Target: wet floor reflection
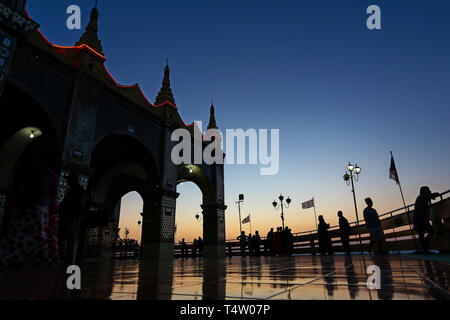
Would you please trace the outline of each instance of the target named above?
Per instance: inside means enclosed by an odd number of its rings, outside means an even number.
[[[190,300],[215,299],[260,299],[321,300],[335,299],[344,300],[382,300],[449,299],[450,263],[422,260],[399,256],[362,256],[356,255],[350,256],[336,255],[332,256],[262,257],[234,257],[219,261],[198,259],[179,259],[162,263],[131,261],[118,261],[100,264],[85,264],[81,266],[82,274],[82,289],[70,291],[66,286],[67,275],[64,268],[59,266],[37,265],[23,265],[20,269],[15,271],[0,269],[0,299],[47,299],[66,300],[70,299],[159,300],[177,299]],[[369,290],[366,285],[367,278],[366,271],[368,266],[373,264],[378,265],[381,271],[381,290]]]
[[[352,256],[350,255],[346,255],[344,260],[346,268],[345,270],[346,276],[347,286],[350,298],[352,300],[356,299],[357,296],[359,291],[358,280],[355,269],[355,267],[352,260]]]

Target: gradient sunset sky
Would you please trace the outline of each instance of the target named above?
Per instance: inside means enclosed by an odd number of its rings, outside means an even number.
[[[180,114],[186,123],[200,120],[207,124],[211,97],[214,97],[217,123],[221,130],[239,128],[280,129],[280,170],[276,176],[260,176],[258,166],[244,165],[225,165],[226,238],[235,238],[239,232],[238,214],[235,202],[240,192],[246,194],[241,219],[251,213],[252,227],[265,235],[269,228],[281,225],[279,211],[274,210],[271,203],[281,193],[292,198],[293,202],[285,214],[286,224],[296,233],[314,228],[313,209],[301,210],[301,202],[316,197],[317,212],[333,225],[337,223],[336,212],[341,209],[351,222],[355,217],[352,194],[342,178],[348,161],[357,162],[362,169],[360,180],[356,185],[357,199],[361,217],[365,198],[371,196],[379,213],[400,207],[402,203],[398,187],[388,176],[390,160],[389,151],[393,150],[407,203],[413,202],[421,185],[429,185],[433,191],[441,192],[450,189],[450,88],[450,1],[391,0],[387,1],[283,0],[169,0],[159,1],[137,0],[99,0],[100,34],[104,48],[107,68],[118,82],[125,85],[139,83],[145,94],[152,102],[160,88],[165,61],[169,58],[172,87]],[[82,8],[83,28],[87,24],[94,1],[83,0],[37,1],[29,0],[27,9],[31,17],[42,25],[40,30],[53,44],[74,45],[84,30],[71,31],[66,28],[66,7],[76,3]],[[193,183],[185,183],[177,189],[181,194],[177,204],[177,240],[184,236],[188,242],[202,234],[202,227],[193,216],[200,212],[201,192]],[[130,237],[140,238],[137,222],[142,205],[136,193],[127,196],[122,205],[121,226],[130,228]],[[374,3],[381,7],[382,30],[371,31],[366,28],[366,8]]]

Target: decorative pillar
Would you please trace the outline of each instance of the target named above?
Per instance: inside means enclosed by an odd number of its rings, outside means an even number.
[[[174,258],[174,242],[175,220],[175,214],[176,200],[179,194],[170,190],[155,191],[144,198],[144,205],[142,227],[142,238],[141,242],[142,246],[141,255],[142,260],[158,261],[172,259]]]
[[[204,255],[205,259],[211,258],[216,259],[225,258],[225,214],[226,206],[215,203],[208,204],[204,204],[201,206],[203,210],[203,219],[204,251]]]

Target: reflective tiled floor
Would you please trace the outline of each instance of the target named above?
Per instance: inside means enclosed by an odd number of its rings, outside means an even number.
[[[221,262],[204,261],[199,259],[178,259],[171,263],[159,265],[153,263],[133,261],[119,261],[102,264],[86,264],[82,266],[82,290],[69,291],[66,286],[67,273],[59,267],[37,266],[24,266],[20,272],[0,271],[0,299],[111,299],[115,300],[156,299],[176,299],[191,300],[214,299],[262,299],[327,300],[332,299],[347,300],[351,299],[376,300],[381,299],[414,300],[450,299],[450,263],[418,259],[402,256],[358,256],[337,256],[318,256],[229,258]],[[378,265],[381,271],[381,289],[368,290],[366,283],[368,276],[366,270],[369,265]]]

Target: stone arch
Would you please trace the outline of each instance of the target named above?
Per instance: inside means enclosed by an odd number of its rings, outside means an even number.
[[[227,208],[218,202],[218,190],[216,181],[212,178],[216,172],[216,168],[213,166],[200,166],[191,164],[189,165],[184,165],[178,169],[177,184],[188,181],[196,184],[201,191],[203,200],[200,206],[203,220],[204,257],[208,258],[213,257],[215,258],[224,256],[225,233],[224,210]]]
[[[202,193],[203,197],[203,203],[207,203],[213,201],[215,192],[212,184],[205,172],[203,168],[197,165],[186,165],[179,168],[178,172],[177,181],[177,185],[183,182],[192,182],[198,186]]]
[[[47,158],[48,164],[52,169],[56,170],[59,166],[61,158],[61,146],[59,137],[54,123],[44,107],[24,91],[12,84],[7,83],[6,89],[0,101],[0,188],[8,188],[12,182],[13,177],[18,168],[22,156],[27,152],[40,152]]]
[[[55,124],[45,108],[39,102],[26,92],[19,87],[8,82],[4,92],[0,99],[0,216],[0,220],[10,204],[7,199],[12,199],[16,188],[17,180],[24,168],[32,162],[36,155],[41,159],[42,163],[57,173],[61,163],[61,141],[57,130]]]
[[[159,187],[160,175],[155,161],[147,148],[137,139],[131,135],[116,133],[107,136],[98,141],[93,149],[90,166],[92,171],[91,180],[89,190],[90,197],[89,202],[89,210],[97,218],[92,218],[88,223],[88,228],[107,228],[109,233],[113,233],[119,222],[120,200],[124,195],[132,191],[136,191],[140,195],[144,202],[144,207],[153,203],[153,195]],[[144,227],[141,234],[144,235]],[[107,242],[104,246],[108,247]]]

